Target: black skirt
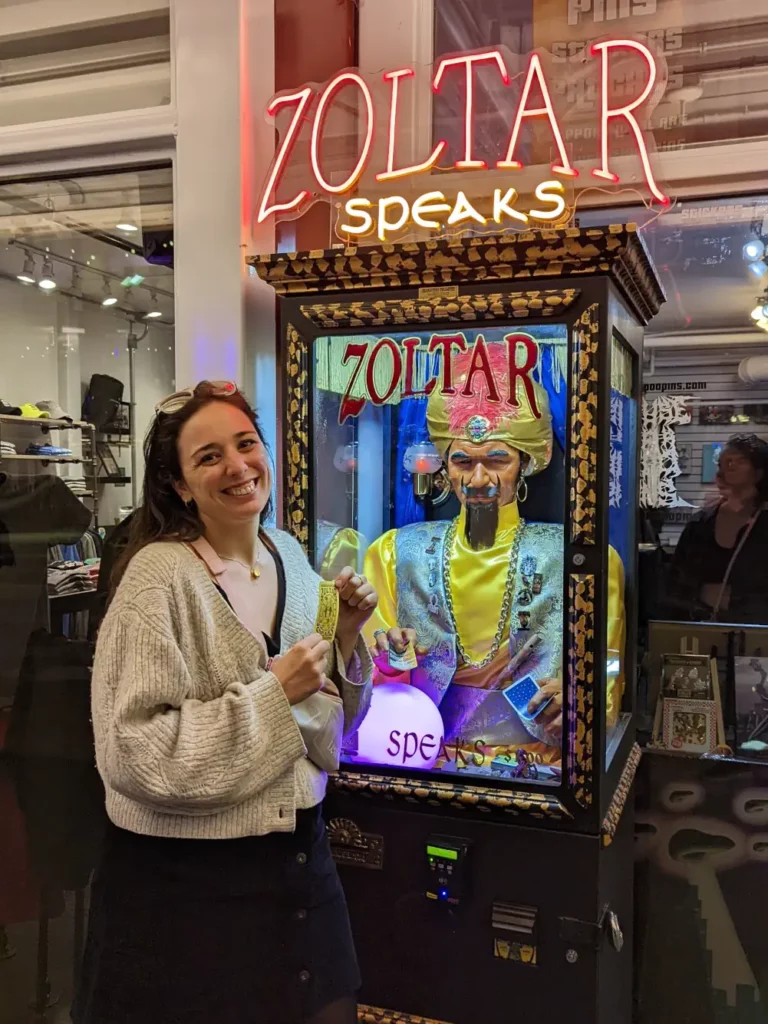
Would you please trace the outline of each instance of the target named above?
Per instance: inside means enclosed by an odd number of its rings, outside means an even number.
[[[356,993],[360,980],[346,905],[319,808],[298,812],[296,833],[227,840],[186,840],[142,836],[109,826],[104,856],[92,886],[89,928],[79,991],[71,1013],[75,1024],[286,1024],[302,1024],[329,1003]]]

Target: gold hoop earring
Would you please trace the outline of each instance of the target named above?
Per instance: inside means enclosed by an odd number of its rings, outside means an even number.
[[[528,488],[527,481],[523,476],[518,484],[516,495],[516,499],[518,503],[522,503],[526,501],[528,494]]]

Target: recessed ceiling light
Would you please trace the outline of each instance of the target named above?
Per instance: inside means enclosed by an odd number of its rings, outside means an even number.
[[[116,225],[117,229],[127,233],[135,232],[139,230],[137,226],[129,222],[121,222]]]

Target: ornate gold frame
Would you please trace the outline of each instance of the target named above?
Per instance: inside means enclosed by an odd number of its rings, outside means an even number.
[[[435,1020],[430,1018],[360,1004],[358,1008],[357,1024],[449,1024],[449,1022]]]
[[[564,313],[580,296],[581,290],[575,288],[501,292],[486,294],[459,293],[458,287],[443,289],[420,289],[418,296],[395,299],[357,300],[349,302],[333,302],[302,304],[300,308],[303,315],[318,328],[329,329],[364,327],[393,327],[440,322],[478,323],[487,321],[525,319],[533,316],[551,318]],[[430,291],[447,292],[452,294],[426,295],[421,293]]]
[[[598,368],[599,332],[598,305],[593,303],[579,318],[571,366],[571,445],[570,468],[571,541],[594,545],[597,513],[597,476]]]
[[[558,798],[543,791],[528,791],[483,787],[476,784],[466,785],[452,781],[435,780],[429,777],[421,779],[410,779],[379,774],[367,774],[345,769],[329,778],[329,785],[338,790],[400,799],[438,807],[450,807],[467,811],[475,810],[486,814],[495,812],[509,816],[522,816],[542,819],[571,820],[573,815]]]
[[[590,574],[570,574],[569,579],[569,696],[567,760],[567,775],[570,788],[579,805],[586,808],[591,805],[593,796],[594,753],[593,748],[594,714],[594,681],[595,659],[594,649],[595,627],[595,577]]]
[[[642,752],[640,746],[635,743],[626,762],[618,785],[607,811],[601,829],[602,840],[605,847],[609,846],[612,842],[632,787],[641,758]]]
[[[456,284],[530,281],[536,278],[577,278],[605,274],[617,280],[642,322],[648,323],[665,299],[653,266],[635,224],[588,228],[573,227],[480,238],[441,239],[397,245],[389,244],[247,257],[247,263],[281,295],[415,288]]]
[[[286,328],[284,367],[286,375],[286,406],[283,417],[285,425],[285,460],[284,505],[288,528],[306,549],[309,541],[309,520],[307,503],[310,458],[309,441],[309,352],[305,341],[293,325],[289,323]]]

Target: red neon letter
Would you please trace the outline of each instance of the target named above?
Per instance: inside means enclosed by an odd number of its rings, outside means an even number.
[[[630,39],[620,39],[594,43],[591,47],[592,56],[601,51],[602,60],[601,77],[601,168],[591,170],[594,176],[617,183],[620,178],[609,170],[609,123],[611,118],[620,117],[624,118],[634,134],[649,189],[653,195],[663,206],[670,205],[670,200],[658,187],[654,178],[645,141],[637,120],[632,112],[649,97],[656,83],[657,77],[657,67],[652,53],[644,44]],[[612,109],[608,107],[609,77],[609,51],[618,48],[632,49],[642,55],[648,64],[649,78],[645,88],[639,97],[626,105]]]
[[[535,52],[531,56],[510,140],[506,159],[496,162],[499,169],[520,169],[524,166],[520,161],[513,159],[523,119],[544,116],[548,118],[554,139],[558,149],[561,163],[551,165],[552,172],[568,177],[577,177],[579,172],[570,164],[539,56]],[[527,109],[534,78],[537,80],[543,97],[544,106]]]
[[[459,169],[485,169],[488,165],[483,161],[472,159],[473,139],[473,121],[474,91],[473,64],[494,61],[500,72],[504,85],[510,85],[510,79],[501,52],[494,50],[476,54],[445,58],[440,61],[433,83],[433,90],[438,94],[444,71],[447,67],[461,64],[465,65],[465,142],[464,159],[456,162],[454,166]]]
[[[384,80],[392,83],[390,107],[389,128],[387,158],[387,170],[376,174],[376,181],[388,180],[424,172],[430,170],[437,162],[447,146],[447,142],[443,140],[438,142],[431,156],[422,163],[395,170],[394,165],[398,118],[399,86],[401,78],[415,76],[415,70],[408,68],[404,68],[384,73]]]
[[[364,407],[366,401],[366,397],[352,397],[351,393],[354,387],[363,365],[368,349],[368,343],[358,343],[350,342],[346,347],[342,360],[344,366],[351,358],[357,358],[358,361],[343,396],[339,412],[339,424],[343,424],[348,417],[357,417]]]
[[[313,171],[320,188],[330,193],[339,194],[352,189],[362,174],[372,144],[374,124],[374,112],[372,96],[366,83],[356,72],[346,71],[336,76],[328,85],[321,96],[315,116],[311,137],[310,158]],[[366,137],[357,164],[347,179],[341,185],[333,185],[324,178],[320,166],[320,146],[321,136],[330,103],[336,94],[348,81],[357,85],[361,92],[365,103],[366,113]]]
[[[311,194],[303,189],[289,203],[268,205],[273,189],[275,189],[284,164],[288,157],[296,140],[301,120],[312,97],[312,88],[306,87],[295,93],[283,95],[272,98],[266,113],[272,118],[280,107],[293,103],[297,103],[296,111],[283,141],[275,157],[261,201],[257,219],[260,224],[272,213],[285,212],[296,208]]]
[[[366,383],[367,391],[374,405],[384,405],[394,393],[400,380],[402,372],[402,359],[399,347],[392,338],[383,338],[373,348],[366,370]],[[384,348],[388,348],[392,355],[393,362],[390,382],[384,394],[379,394],[376,389],[375,374],[375,367],[378,355]]]
[[[537,364],[538,356],[538,348],[534,339],[526,334],[517,333],[504,336],[508,349],[509,394],[507,404],[513,408],[519,408],[519,401],[517,391],[517,380],[521,381],[525,390],[531,410],[536,418],[541,418],[541,413],[537,404],[530,373]],[[522,344],[526,350],[526,360],[522,366],[518,366],[516,356],[518,344]]]
[[[415,350],[420,346],[420,338],[416,337],[411,337],[403,340],[402,345],[406,352],[406,358],[404,386],[402,397],[412,397],[425,394],[424,391],[414,391],[413,384],[413,379],[415,367]]]
[[[445,336],[433,335],[429,342],[428,351],[432,355],[438,348],[442,348],[442,360],[443,382],[441,390],[441,394],[455,394],[452,375],[452,362],[453,348],[455,344],[460,352],[466,351],[466,340],[463,334]],[[437,379],[433,378],[425,385],[425,394],[429,394],[433,391]]]
[[[475,373],[480,373],[485,380],[487,400],[498,404],[500,397],[493,374],[485,341],[482,335],[478,335],[472,354],[469,368],[465,385],[461,393],[465,397],[473,396],[473,381]]]

